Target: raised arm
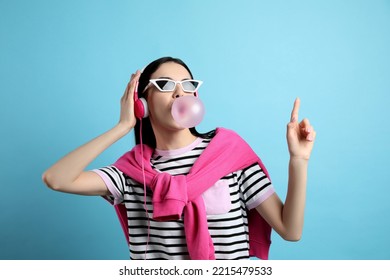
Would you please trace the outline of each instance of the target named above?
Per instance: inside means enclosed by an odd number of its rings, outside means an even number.
[[[62,158],[43,173],[42,178],[46,185],[52,189],[58,191],[77,194],[88,195],[107,195],[109,192],[100,176],[93,172],[85,171],[85,168],[99,155],[110,146],[131,131],[135,125],[136,121],[134,114],[134,89],[141,73],[138,70],[131,78],[121,99],[121,110],[119,122],[111,129],[106,132],[74,150]]]
[[[289,168],[288,187],[286,199],[284,204],[276,194],[273,195],[256,208],[259,212],[282,238],[292,241],[296,241],[300,239],[302,234],[304,219],[304,212],[306,197],[306,191],[308,163],[313,146],[316,134],[308,119],[305,119],[298,124],[298,115],[300,104],[300,100],[296,98],[291,115],[291,119],[287,126],[287,137],[288,147],[290,155]]]

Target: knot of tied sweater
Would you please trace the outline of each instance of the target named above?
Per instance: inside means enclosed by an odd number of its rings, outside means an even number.
[[[173,176],[167,173],[157,173],[153,178],[150,185],[153,192],[152,200],[153,206],[153,218],[158,221],[170,221],[179,220],[183,215],[184,223],[184,230],[186,238],[188,250],[191,259],[203,260],[206,259],[215,259],[214,248],[212,240],[208,230],[207,217],[203,199],[196,187],[188,187],[187,177],[184,175],[179,175]]]
[[[170,174],[163,172],[155,175],[151,182],[150,186],[153,192],[152,201],[154,209],[153,212],[153,219],[160,221],[166,221],[179,220],[181,217],[185,206],[188,202],[188,194],[187,181],[184,175],[171,176]]]

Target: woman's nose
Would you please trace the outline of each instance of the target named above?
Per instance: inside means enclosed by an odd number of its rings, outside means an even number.
[[[173,97],[176,98],[180,97],[185,95],[185,92],[183,90],[181,85],[179,84],[177,84],[175,89],[173,93]]]

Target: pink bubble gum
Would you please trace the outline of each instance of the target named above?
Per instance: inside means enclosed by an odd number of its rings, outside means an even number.
[[[193,96],[187,95],[189,96],[184,96],[177,98],[174,102],[172,106],[172,115],[174,119],[178,124],[184,128],[189,128],[194,127],[200,123],[203,119],[205,111],[204,106],[202,102],[199,98]]]

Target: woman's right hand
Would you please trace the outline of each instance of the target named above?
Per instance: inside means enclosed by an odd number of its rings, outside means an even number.
[[[120,116],[119,125],[123,126],[129,131],[135,126],[136,122],[136,118],[134,112],[134,92],[141,74],[142,73],[138,70],[137,69],[136,73],[131,75],[131,78],[121,99],[121,109]]]

